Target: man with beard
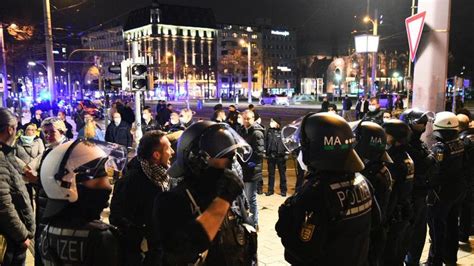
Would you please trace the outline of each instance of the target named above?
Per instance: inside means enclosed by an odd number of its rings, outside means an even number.
[[[110,222],[119,228],[123,236],[121,240],[122,254],[122,260],[123,265],[157,265],[159,257],[159,247],[153,234],[152,213],[154,200],[156,196],[170,188],[170,181],[166,171],[170,165],[170,159],[174,153],[170,143],[164,132],[158,131],[152,131],[145,134],[138,144],[137,155],[128,165],[126,175],[117,181],[111,203]],[[148,251],[141,250],[141,242],[147,241]],[[142,253],[146,255],[142,262]]]
[[[112,188],[108,178],[108,173],[122,170],[126,159],[126,149],[115,144],[79,139],[73,142],[68,142],[60,145],[54,149],[45,157],[41,172],[41,182],[48,197],[48,201],[44,214],[44,219],[47,224],[41,234],[39,246],[40,255],[45,265],[119,265],[118,242],[109,225],[100,221],[100,214],[107,205]]]
[[[155,202],[154,218],[156,222],[157,234],[163,250],[163,265],[253,265],[256,261],[256,235],[255,230],[250,224],[246,202],[243,192],[243,183],[239,174],[239,165],[235,161],[236,156],[243,161],[247,160],[251,152],[249,145],[227,124],[218,124],[208,121],[195,123],[184,131],[178,144],[176,161],[169,170],[170,177],[182,177],[183,181],[175,188],[158,196]]]

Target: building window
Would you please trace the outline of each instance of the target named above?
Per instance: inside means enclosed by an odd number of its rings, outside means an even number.
[[[252,37],[252,39],[257,39],[259,37],[255,34],[253,34]]]

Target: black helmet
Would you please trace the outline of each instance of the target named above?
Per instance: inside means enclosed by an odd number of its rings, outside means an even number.
[[[353,133],[348,123],[341,117],[337,115],[328,113],[317,113],[319,114],[310,113],[304,117],[301,121],[295,122],[287,126],[291,130],[297,128],[291,136],[285,134],[288,130],[283,129],[282,132],[285,146],[291,151],[300,148],[303,156],[303,162],[309,167],[314,170],[321,170],[353,173],[363,170],[364,165],[360,158],[354,150],[353,145],[355,141]]]
[[[403,144],[407,143],[410,137],[411,133],[411,131],[407,124],[398,119],[390,119],[385,122],[384,122],[382,126],[387,134],[393,136],[394,140],[399,142]]]
[[[225,158],[229,156],[238,155],[242,161],[246,161],[250,158],[252,151],[250,145],[235,132],[229,125],[222,123],[218,123],[207,121],[203,121],[195,123],[186,129],[178,140],[176,155],[176,160],[168,171],[169,176],[176,178],[184,176],[188,170],[195,174],[199,174],[203,169],[207,168],[207,160],[211,158]]]
[[[400,116],[400,120],[404,122],[404,123],[408,125],[412,128],[412,126],[422,124],[426,125],[428,122],[433,120],[434,119],[434,115],[432,112],[428,112],[422,111],[418,109],[406,109]]]
[[[372,161],[381,161],[389,163],[393,163],[391,157],[387,154],[386,150],[386,146],[387,142],[386,135],[384,129],[379,125],[373,122],[366,121],[358,124],[354,130],[354,132],[356,139],[355,149],[360,157]]]

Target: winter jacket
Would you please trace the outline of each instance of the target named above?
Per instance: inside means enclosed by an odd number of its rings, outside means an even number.
[[[262,179],[262,165],[265,148],[264,137],[265,139],[264,131],[265,131],[263,127],[257,123],[255,123],[247,129],[243,127],[239,129],[239,133],[246,141],[251,147],[253,151],[251,157],[247,162],[243,162],[242,165],[244,182],[250,182],[257,181]]]
[[[144,119],[142,119],[142,123],[141,125],[142,129],[142,133],[144,134],[149,131],[157,130],[161,130],[161,127],[155,119],[151,119],[148,124]]]
[[[26,165],[32,170],[36,171],[39,170],[40,160],[41,162],[42,155],[45,149],[45,147],[41,138],[35,138],[31,144],[26,144],[22,142],[20,137],[16,145],[15,155],[18,163],[21,169],[24,169]]]
[[[0,234],[4,234],[14,241],[20,244],[27,239],[31,239],[34,237],[35,225],[34,215],[27,190],[21,174],[22,170],[18,164],[12,148],[1,143],[0,162]]]
[[[382,125],[383,123],[383,111],[381,110],[376,110],[378,111],[370,112],[366,113],[363,119],[361,120],[366,121],[368,121],[373,122],[377,124]]]
[[[283,158],[287,155],[287,151],[283,144],[283,142],[281,136],[281,129],[273,128],[268,128],[265,137],[265,153],[268,158]]]
[[[115,143],[122,145],[126,147],[131,147],[132,145],[132,138],[130,126],[124,121],[121,121],[119,125],[118,126],[114,123],[110,123],[107,129],[105,137],[105,141]]]

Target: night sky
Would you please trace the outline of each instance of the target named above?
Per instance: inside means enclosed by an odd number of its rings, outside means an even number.
[[[224,0],[161,0],[162,3],[208,7],[213,9],[218,22],[244,24],[254,24],[257,18],[271,18],[274,25],[286,25],[298,30],[298,42],[312,45],[299,45],[298,50],[299,55],[313,54],[322,51],[336,55],[344,55],[353,44],[353,37],[350,32],[354,30],[362,31],[368,29],[361,21],[366,12],[367,6],[367,0],[238,0],[234,1]],[[97,25],[105,22],[112,23],[126,19],[128,11],[151,4],[151,0],[51,0],[53,13],[53,27],[67,29],[67,31],[57,29],[54,34],[60,38],[72,33],[77,36]],[[454,70],[466,65],[469,73],[474,67],[474,0],[453,0],[451,45],[454,63],[450,68]],[[404,19],[410,15],[411,0],[371,0],[372,11],[374,6],[379,6],[379,14],[383,14],[384,22],[379,29],[379,34],[388,38],[381,45],[383,50],[408,50],[404,23]],[[0,8],[0,20],[7,23],[11,22],[33,24],[41,28],[43,15],[42,0],[2,0]],[[82,2],[86,2],[74,8],[64,9],[62,8]]]

